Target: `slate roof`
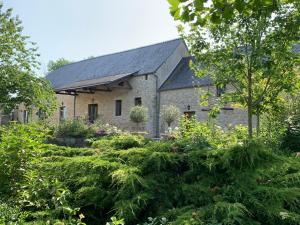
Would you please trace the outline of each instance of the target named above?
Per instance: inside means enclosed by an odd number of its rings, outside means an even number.
[[[155,72],[167,59],[175,50],[182,41],[180,38],[173,40],[148,46],[143,47],[121,52],[97,57],[69,64],[49,73],[46,77],[50,82],[55,90],[65,86],[80,81],[96,79],[109,76],[124,74],[129,74],[136,73],[136,75],[149,74]]]
[[[190,69],[189,62],[194,58],[190,57],[184,57],[186,58],[182,58],[182,59],[173,71],[170,76],[162,85],[159,90],[162,91],[177,89],[188,88],[195,87],[212,85],[213,83],[212,79],[208,76],[202,77],[200,78],[195,76],[194,72]]]
[[[123,74],[108,76],[98,78],[94,79],[79,81],[74,82],[58,88],[57,91],[65,91],[75,89],[87,88],[102,85],[109,84],[115,82],[116,82],[122,79],[127,78],[133,75],[135,73],[131,73],[127,74]]]

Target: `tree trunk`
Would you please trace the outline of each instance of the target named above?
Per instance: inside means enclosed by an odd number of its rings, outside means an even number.
[[[248,71],[248,100],[247,104],[248,116],[248,135],[249,139],[252,139],[253,137],[253,126],[252,122],[253,108],[253,104],[252,87],[252,75],[250,71]]]

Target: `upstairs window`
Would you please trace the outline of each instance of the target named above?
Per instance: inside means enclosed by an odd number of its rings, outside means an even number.
[[[137,106],[141,106],[142,105],[142,101],[141,97],[136,97],[134,101],[136,107]]]
[[[117,116],[121,116],[122,114],[122,100],[116,100],[115,105],[116,103],[115,114]]]

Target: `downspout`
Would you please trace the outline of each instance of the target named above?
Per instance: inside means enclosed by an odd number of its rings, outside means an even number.
[[[74,97],[73,101],[74,99],[73,105],[74,109],[73,110],[73,118],[75,121],[76,117],[76,99],[77,95],[75,93]]]
[[[156,80],[156,102],[155,119],[155,137],[158,138],[160,137],[160,128],[159,130],[160,120],[160,91],[158,89],[158,81],[159,83],[158,76],[156,74],[152,74],[155,76]]]

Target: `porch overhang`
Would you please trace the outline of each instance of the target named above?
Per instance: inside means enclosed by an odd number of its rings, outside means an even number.
[[[97,91],[107,92],[111,92],[113,87],[114,88],[116,87],[120,88],[124,88],[130,89],[131,87],[129,83],[128,84],[128,79],[135,74],[137,73],[135,72],[133,73],[119,74],[117,75],[107,76],[99,78],[86,80],[78,81],[72,83],[58,88],[55,88],[54,90],[56,94],[69,95],[78,95],[78,93],[94,94]],[[125,83],[126,81],[126,85],[120,85]]]

